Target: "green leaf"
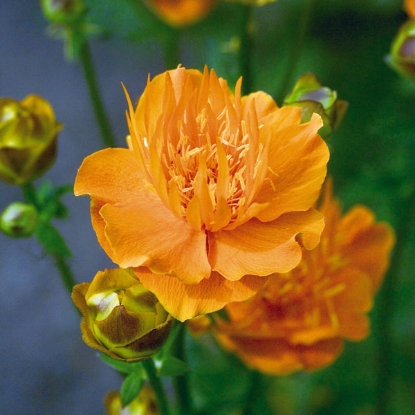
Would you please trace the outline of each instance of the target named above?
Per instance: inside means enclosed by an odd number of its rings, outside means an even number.
[[[41,223],[36,230],[35,234],[39,242],[47,253],[51,255],[57,255],[63,257],[71,257],[71,252],[67,246],[65,241],[56,228],[49,223]]]
[[[107,364],[114,368],[116,370],[122,373],[129,374],[136,372],[134,373],[140,373],[144,378],[144,373],[145,373],[143,368],[141,362],[136,362],[130,363],[119,360],[114,359],[104,354],[99,355],[103,361]]]
[[[143,386],[144,382],[144,378],[140,370],[137,372],[133,372],[128,375],[124,381],[121,387],[120,394],[121,392],[121,402],[123,407],[131,403],[133,399],[137,397],[141,390]]]
[[[158,368],[158,372],[160,376],[178,376],[183,374],[189,371],[189,367],[187,363],[179,359],[172,356],[169,356],[164,359],[160,361],[156,361],[156,367]]]

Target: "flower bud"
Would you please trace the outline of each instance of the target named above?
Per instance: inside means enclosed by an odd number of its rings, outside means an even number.
[[[38,213],[36,209],[33,205],[19,202],[13,202],[2,212],[0,219],[0,229],[9,236],[14,237],[27,237],[33,235],[38,223]]]
[[[29,95],[20,102],[10,98],[0,98],[0,179],[12,184],[21,185],[36,178],[45,172],[51,165],[55,159],[57,134],[63,126],[56,121],[52,107],[46,100],[36,95]]]
[[[136,361],[150,357],[156,353],[166,341],[172,327],[172,318],[163,308],[154,294],[147,290],[131,270],[118,268],[98,272],[91,283],[84,283],[76,285],[73,290],[72,299],[81,312],[83,317],[81,328],[83,339],[89,346],[102,352],[115,359],[130,361]]]
[[[395,70],[400,74],[415,80],[415,20],[409,20],[401,26],[394,40],[393,40],[390,54],[386,58],[386,62]]]
[[[86,11],[86,6],[84,0],[41,0],[41,4],[43,12],[45,16],[50,22],[58,24],[66,24],[70,25],[79,21],[82,19]]]
[[[219,0],[202,0],[204,1],[196,0],[146,0],[145,2],[152,11],[162,20],[171,26],[176,27],[182,27],[196,23],[206,17],[217,4]]]
[[[156,398],[154,392],[149,386],[144,385],[137,397],[129,404],[125,407],[122,406],[121,397],[120,393],[116,391],[113,391],[107,394],[104,400],[104,404],[106,409],[105,415],[121,415],[125,414],[136,415],[158,415],[159,413],[156,402]]]
[[[319,134],[326,138],[332,135],[338,128],[346,112],[348,104],[345,101],[337,100],[337,92],[330,89],[321,84],[313,73],[307,73],[298,79],[291,93],[287,95],[284,101],[284,106],[296,106],[301,108],[302,112],[302,122],[309,122],[313,113],[317,113],[322,117],[323,123],[323,127],[319,130]]]

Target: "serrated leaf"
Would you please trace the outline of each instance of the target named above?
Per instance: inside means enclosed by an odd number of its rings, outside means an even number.
[[[157,366],[159,367],[158,372],[160,376],[178,376],[183,374],[189,371],[189,367],[187,363],[179,359],[172,356],[168,356],[163,360],[156,363]]]
[[[122,373],[129,374],[134,372],[139,373],[141,373],[143,377],[144,375],[144,370],[143,370],[141,362],[138,362],[130,363],[119,360],[114,359],[104,354],[99,355],[103,361],[118,371]]]
[[[49,223],[41,223],[36,230],[36,236],[39,242],[47,253],[51,255],[57,255],[63,257],[71,257],[71,252],[67,246],[65,241],[56,228],[55,228]]]
[[[127,376],[122,385],[120,390],[121,396],[121,402],[123,407],[131,403],[134,398],[138,396],[144,384],[144,380],[143,376],[141,372],[132,372]]]

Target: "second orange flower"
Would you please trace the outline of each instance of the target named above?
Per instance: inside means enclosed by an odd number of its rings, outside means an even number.
[[[329,150],[317,132],[322,125],[320,117],[315,114],[308,123],[301,123],[301,109],[294,107],[278,107],[269,95],[260,91],[241,98],[241,78],[232,93],[224,79],[218,78],[215,72],[191,70],[180,67],[149,80],[136,108],[129,102],[128,122],[129,126],[128,148],[105,149],[86,158],[79,170],[75,185],[75,195],[90,194],[92,223],[100,243],[111,259],[121,267],[132,267],[145,287],[154,293],[169,313],[183,321],[197,315],[216,311],[232,301],[246,300],[257,292],[270,274],[288,272],[298,264],[302,255],[302,247],[312,250],[317,244],[324,225],[322,215],[313,208],[326,174]]]

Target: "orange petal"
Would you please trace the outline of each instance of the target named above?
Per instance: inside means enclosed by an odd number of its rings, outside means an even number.
[[[178,218],[158,200],[156,195],[152,196],[149,190],[147,195],[143,192],[140,198],[136,198],[132,204],[105,205],[100,209],[100,214],[106,223],[105,235],[113,251],[113,261],[123,268],[131,267],[146,266],[156,273],[168,273],[176,276],[186,283],[196,283],[203,279],[209,277],[211,270],[207,257],[206,246],[206,234],[202,231],[196,231],[186,222]]]
[[[319,342],[311,346],[293,345],[283,339],[255,339],[233,336],[219,335],[218,337],[221,342],[228,350],[233,351],[249,366],[256,369],[260,372],[275,375],[285,375],[302,370],[313,370],[328,365],[341,353],[342,347],[342,341],[339,339],[332,339]]]
[[[261,221],[271,221],[286,212],[306,210],[312,207],[319,195],[326,173],[326,167],[329,157],[329,152],[325,143],[316,133],[321,124],[321,119],[317,116],[312,118],[310,122],[305,124],[293,124],[281,129],[282,119],[292,116],[288,108],[294,109],[294,107],[283,107],[275,113],[274,124],[266,125],[260,130],[260,134],[268,134],[272,136],[268,157],[268,173],[254,201],[260,204],[269,203],[268,207],[260,212],[257,216]]]
[[[137,190],[143,187],[142,178],[134,152],[128,149],[116,148],[108,148],[97,152],[85,158],[78,171],[74,187],[74,192],[76,196],[88,194],[92,197],[104,200],[107,203],[129,200],[133,197]]]
[[[389,264],[389,253],[395,241],[393,229],[387,223],[374,223],[374,217],[371,211],[362,206],[356,206],[346,214],[342,220],[339,228],[339,232],[351,232],[351,239],[345,243],[341,250],[341,255],[349,260],[353,266],[360,269],[372,278],[373,292],[377,289]],[[357,230],[353,231],[354,227]]]
[[[319,238],[324,226],[324,220],[320,213],[314,210],[305,212],[296,212],[284,215],[274,221],[263,223],[256,219],[252,219],[244,224],[230,231],[225,230],[215,233],[209,233],[209,259],[213,270],[217,271],[228,279],[234,281],[240,279],[243,275],[250,274],[265,276],[275,272],[282,273],[288,272],[298,264],[302,255],[302,248],[297,241],[297,236],[301,235],[302,245],[311,250],[319,242]]]
[[[220,309],[230,302],[245,300],[254,295],[262,286],[265,282],[266,278],[248,275],[235,282],[224,279],[220,274],[213,272],[209,279],[205,279],[197,284],[184,284],[176,278],[169,275],[156,275],[142,268],[135,270],[136,274],[144,286],[155,294],[165,309],[175,318],[182,321],[192,318],[201,314],[211,313]]]

